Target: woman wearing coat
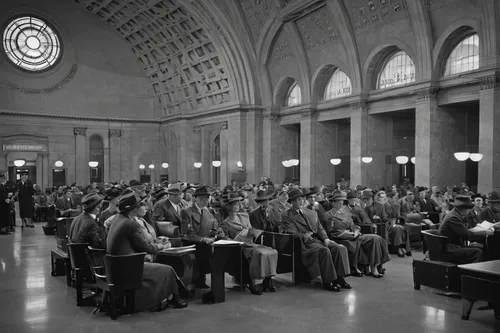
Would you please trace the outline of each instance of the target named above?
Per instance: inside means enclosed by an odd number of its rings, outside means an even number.
[[[33,220],[32,220],[34,212],[34,202],[33,204],[34,187],[31,181],[28,180],[28,173],[21,173],[21,180],[17,182],[16,190],[17,194],[17,198],[19,203],[20,218],[26,227],[34,228]]]
[[[109,254],[114,255],[127,255],[144,252],[154,255],[159,251],[163,249],[163,244],[148,243],[144,238],[144,234],[140,226],[135,220],[138,215],[139,204],[146,199],[137,198],[132,191],[122,196],[118,204],[118,209],[119,213],[114,219],[110,227],[107,239],[107,249]],[[170,297],[172,298],[167,302],[176,308],[184,308],[188,304],[182,300],[178,294],[177,275],[172,267],[165,265],[145,262],[143,274],[143,287],[136,292],[135,301],[135,311],[154,310],[162,310],[161,304]]]
[[[257,229],[253,229],[249,219],[248,214],[240,213],[242,198],[235,194],[229,194],[226,203],[229,215],[220,225],[226,236],[237,241],[244,242],[243,253],[249,264],[249,271],[250,279],[248,286],[252,294],[261,295],[262,291],[256,287],[256,280],[264,279],[262,285],[264,291],[276,292],[271,276],[276,275],[278,255],[277,251],[271,248],[262,245],[254,244],[253,240],[256,234]]]

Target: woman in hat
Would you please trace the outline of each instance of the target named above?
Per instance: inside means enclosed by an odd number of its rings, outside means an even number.
[[[135,219],[138,215],[140,205],[146,198],[137,198],[134,193],[128,193],[121,196],[118,205],[118,214],[111,225],[107,240],[107,249],[109,254],[114,255],[127,255],[144,252],[154,255],[165,247],[160,243],[149,243],[145,240],[143,231]],[[167,265],[146,262],[144,264],[142,289],[136,291],[135,298],[135,311],[154,310],[162,309],[161,304],[165,304],[165,300],[172,296],[171,300],[167,302],[177,308],[183,308],[187,306],[186,302],[182,301],[178,293],[177,276],[173,268]]]
[[[117,209],[118,199],[122,192],[121,188],[116,187],[112,187],[107,190],[106,190],[105,194],[104,201],[108,203],[108,207],[103,211],[101,213],[99,217],[99,219],[102,223],[106,223],[108,219],[116,214],[117,214]]]
[[[258,289],[256,285],[257,280],[263,280],[262,286],[264,291],[271,291],[275,293],[276,289],[273,284],[272,276],[276,275],[276,271],[278,256],[277,251],[271,248],[262,245],[254,244],[254,239],[260,234],[258,230],[252,228],[248,214],[240,212],[242,198],[235,194],[229,194],[226,205],[228,209],[228,217],[222,222],[220,226],[226,235],[230,238],[235,240],[244,242],[243,252],[249,264],[249,277],[248,286],[252,294],[258,295],[262,295],[262,290]]]
[[[99,213],[100,208],[103,198],[95,192],[82,197],[82,204],[83,212],[75,218],[71,224],[68,234],[69,243],[89,243],[93,248],[105,249],[106,245],[106,234],[104,230],[104,226],[98,222],[96,218]]]
[[[142,198],[138,210],[135,220],[139,225],[143,233],[144,238],[148,244],[152,244],[156,243],[157,239],[157,233],[154,227],[144,219],[148,210],[148,206],[146,202],[147,198]],[[151,262],[155,262],[156,255],[149,254],[145,256],[145,261]]]

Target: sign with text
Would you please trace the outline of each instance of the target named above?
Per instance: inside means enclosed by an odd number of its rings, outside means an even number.
[[[45,144],[4,144],[3,147],[3,151],[31,151],[40,152],[38,151],[46,152],[47,150],[47,145]]]

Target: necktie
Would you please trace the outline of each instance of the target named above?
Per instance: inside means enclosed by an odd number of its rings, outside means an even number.
[[[305,220],[305,217],[302,211],[300,209],[299,212],[303,219]]]

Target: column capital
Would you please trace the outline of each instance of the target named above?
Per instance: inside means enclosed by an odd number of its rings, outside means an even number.
[[[433,87],[429,87],[431,88],[427,88],[419,90],[416,91],[417,100],[420,101],[431,100],[436,99],[438,91],[438,89]]]
[[[202,126],[194,126],[193,129],[193,133],[201,133]]]
[[[282,117],[277,113],[265,113],[263,116],[264,119],[267,119],[271,121],[280,121],[278,120]]]
[[[500,74],[496,74],[495,72],[495,74],[488,76],[480,78],[480,90],[488,90],[497,88],[499,84],[500,80]]]
[[[112,137],[121,137],[122,135],[122,130],[120,129],[109,129],[109,136]]]
[[[219,124],[221,125],[221,130],[227,130],[228,128],[228,121],[223,121]]]
[[[353,111],[362,110],[366,110],[367,108],[367,104],[365,100],[357,100],[359,101],[351,102],[350,105],[350,110]]]
[[[83,127],[74,127],[73,130],[75,136],[81,135],[82,136],[86,136],[86,132],[87,128]]]
[[[301,118],[308,118],[312,117],[316,115],[316,111],[318,111],[314,108],[309,108],[311,109],[306,109],[301,111],[300,114],[301,114]]]

